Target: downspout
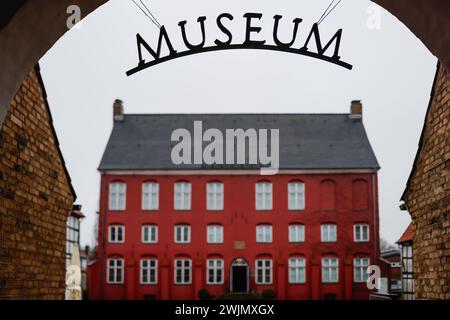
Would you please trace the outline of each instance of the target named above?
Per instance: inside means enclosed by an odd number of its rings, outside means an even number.
[[[102,248],[100,261],[101,273],[100,271],[101,279],[101,299],[104,299],[105,295],[105,284],[106,254],[106,225],[106,185],[105,176],[103,172],[101,172],[101,197],[100,204],[101,226],[99,229],[99,233],[101,233],[101,248]]]
[[[378,265],[378,249],[377,251],[378,245],[378,241],[379,233],[377,232],[378,228],[378,222],[377,217],[378,207],[377,202],[378,198],[377,191],[377,181],[376,176],[377,178],[376,171],[372,176],[372,187],[373,207],[373,224],[374,244],[374,259],[375,265]]]

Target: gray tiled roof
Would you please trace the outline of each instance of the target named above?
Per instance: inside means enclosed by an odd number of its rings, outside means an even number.
[[[178,166],[172,163],[171,158],[172,146],[176,144],[170,141],[173,130],[180,128],[188,129],[193,137],[193,121],[203,121],[203,130],[214,128],[220,129],[225,136],[225,129],[280,129],[280,169],[379,169],[379,165],[370,144],[361,119],[351,119],[348,114],[155,114],[137,115],[127,114],[122,121],[114,121],[114,126],[98,170],[165,170],[188,169],[239,169],[256,168],[248,165],[220,166],[184,165]]]

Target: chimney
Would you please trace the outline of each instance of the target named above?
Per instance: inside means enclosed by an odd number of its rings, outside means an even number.
[[[363,106],[361,102],[361,100],[354,100],[351,102],[350,117],[350,118],[355,119],[362,119]]]
[[[124,118],[124,110],[123,101],[119,99],[116,99],[113,105],[113,117],[114,121],[122,121]]]

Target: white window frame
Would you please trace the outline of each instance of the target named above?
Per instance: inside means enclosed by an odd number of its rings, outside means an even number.
[[[154,211],[159,210],[159,183],[153,182],[144,182],[142,185],[142,210],[145,211]]]
[[[206,278],[206,284],[209,285],[223,285],[224,283],[224,259],[212,258],[211,259],[207,259]],[[211,282],[209,276],[211,269],[213,273],[213,279]],[[221,281],[218,281],[219,275],[220,274]]]
[[[207,204],[207,210],[210,211],[220,211],[224,210],[224,184],[220,182],[209,182],[206,187],[207,199],[206,198]]]
[[[273,230],[272,225],[266,224],[256,225],[256,243],[272,243],[273,241]]]
[[[174,185],[174,209],[178,211],[186,211],[191,210],[191,205],[192,187],[191,183],[187,182],[176,182]],[[177,200],[179,196],[180,202],[179,200],[179,204]]]
[[[158,243],[158,225],[152,224],[143,224],[141,228],[141,239],[142,243],[147,244],[154,244]],[[146,229],[148,229],[149,239],[145,239],[145,233]],[[152,233],[156,234],[155,235],[154,240],[151,240],[152,236]]]
[[[109,211],[125,211],[126,209],[126,183],[122,182],[111,182],[109,185],[109,200],[108,204]],[[121,200],[123,197],[123,202],[122,204]],[[123,187],[123,190],[120,188]],[[121,197],[122,194],[122,198]]]
[[[292,182],[288,183],[288,209],[293,211],[298,210],[304,210],[305,208],[305,184],[302,182],[296,181],[298,182]]]
[[[154,258],[142,258],[140,264],[140,284],[145,285],[154,285],[158,284],[158,260]],[[155,280],[151,281],[151,276],[150,276],[152,269],[154,272],[154,279]],[[144,281],[144,273],[147,273],[147,281]],[[145,268],[144,266],[145,261],[148,264]]]
[[[120,224],[112,224],[108,226],[108,243],[113,244],[121,244],[125,243],[125,226]],[[122,240],[117,240],[112,238],[112,233],[113,228],[115,230],[115,234],[117,238],[119,234],[119,229],[123,230],[122,231]]]
[[[269,211],[273,209],[273,186],[271,182],[257,182],[255,185],[255,207],[257,211]],[[261,201],[258,200],[261,199]]]
[[[305,228],[304,224],[296,223],[289,225],[289,243],[300,243],[305,242]]]
[[[216,224],[212,224],[207,226],[207,243],[210,244],[222,244],[224,241],[224,227],[221,225]]]
[[[174,242],[177,244],[189,244],[191,241],[191,226],[186,224],[178,224],[174,226]],[[180,233],[181,239],[177,239],[177,236],[178,232],[176,231],[180,228],[181,228],[181,232]],[[187,233],[187,240],[185,240],[185,236]]]
[[[306,261],[304,257],[290,257],[288,263],[289,272],[288,276],[289,284],[302,284],[306,283]]]
[[[107,261],[107,284],[123,284],[124,282],[124,259],[122,258],[108,258]],[[110,275],[112,271],[114,274],[114,280],[110,281]],[[118,272],[120,272],[120,276],[121,280],[119,281],[117,280]],[[120,262],[121,266],[118,266],[118,262]],[[113,265],[110,264],[112,263]]]
[[[174,284],[179,285],[188,285],[192,284],[192,260],[189,258],[178,258],[174,260]],[[190,281],[185,281],[184,277],[185,275],[185,271],[188,270],[189,280]],[[177,272],[181,270],[181,281],[177,281]],[[177,262],[181,262],[181,267],[177,267]],[[188,266],[184,265],[187,261]]]
[[[370,225],[368,224],[355,224],[354,227],[354,242],[369,242],[370,240]],[[366,228],[367,232],[366,234],[367,236],[366,238],[362,237],[364,236],[364,228]],[[358,230],[359,228],[359,239],[357,236]]]
[[[337,224],[329,223],[327,224],[322,224],[321,227],[321,242],[330,242],[332,243],[337,242]],[[335,236],[333,240],[331,237],[333,234],[333,232],[330,231],[333,229],[334,229],[334,236]]]
[[[261,285],[271,285],[273,281],[273,263],[272,259],[256,259],[255,262],[255,280],[256,284]],[[259,271],[261,271],[262,277],[262,279],[259,279],[258,275]],[[266,271],[268,270],[270,271],[269,275],[269,279],[267,279],[267,276]]]
[[[370,265],[370,258],[368,257],[355,257],[353,261],[353,265],[354,269],[353,268],[354,278],[354,282],[357,283],[366,283],[368,278],[367,269]],[[357,270],[359,270],[359,274],[360,276],[359,278],[357,277],[358,273]]]
[[[322,260],[322,283],[338,283],[339,281],[339,261],[338,257],[333,257],[329,256],[331,257],[323,257]],[[333,269],[337,269],[335,273],[336,277],[335,279],[332,277],[333,273]],[[325,272],[325,269],[329,270],[327,271],[329,272]],[[326,274],[328,274],[328,277],[326,277]]]

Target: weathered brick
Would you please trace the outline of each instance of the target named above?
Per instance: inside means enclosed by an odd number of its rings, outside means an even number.
[[[450,77],[448,72],[440,65],[436,78],[434,89],[434,94],[431,99],[423,131],[421,143],[410,179],[404,195],[404,199],[413,220],[414,232],[413,245],[414,255],[415,299],[450,299],[450,291],[447,284],[450,278],[450,261],[449,257],[450,229],[449,217],[450,209],[450,172],[449,163],[450,139],[449,135],[450,125]]]
[[[73,199],[69,182],[64,170],[64,166],[53,136],[52,126],[40,84],[38,72],[36,68],[28,74],[10,105],[6,116],[0,128],[0,264],[0,299],[64,299],[65,286],[65,248],[67,212],[71,209]]]

